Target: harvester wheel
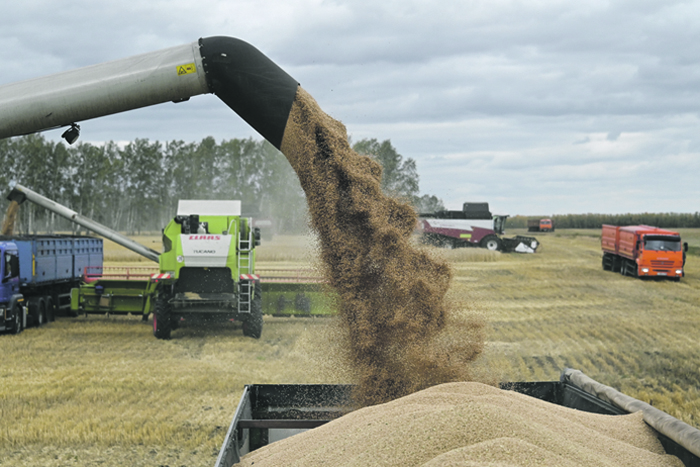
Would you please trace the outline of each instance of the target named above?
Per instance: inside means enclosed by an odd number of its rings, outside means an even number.
[[[165,297],[159,295],[156,301],[153,316],[153,332],[155,337],[159,339],[169,339],[171,334],[171,319],[167,303]]]
[[[480,245],[481,247],[491,251],[496,251],[501,249],[501,241],[497,236],[490,235],[481,240]]]
[[[250,314],[243,323],[242,328],[244,336],[251,337],[257,339],[261,336],[263,324],[262,299],[261,286],[256,282],[255,287],[254,298],[251,305],[251,310]]]

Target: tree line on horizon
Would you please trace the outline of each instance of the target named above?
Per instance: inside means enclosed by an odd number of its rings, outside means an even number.
[[[506,222],[506,228],[527,228],[527,221],[533,219],[547,218],[552,219],[555,229],[601,229],[603,224],[620,226],[631,225],[648,225],[661,228],[700,228],[700,212],[693,213],[645,213],[603,214],[590,213],[584,214],[572,214],[548,216],[526,216],[518,215],[508,218]]]
[[[173,141],[164,143],[141,138],[121,146],[111,141],[99,146],[84,141],[71,146],[45,139],[40,133],[0,140],[0,188],[9,193],[9,182],[15,181],[38,193],[114,230],[131,234],[160,232],[176,213],[178,199],[210,200],[221,199],[241,200],[243,215],[247,217],[271,219],[276,233],[298,234],[308,230],[308,214],[306,200],[297,176],[283,154],[265,140],[245,139],[223,140],[218,144],[212,136],[196,142]],[[382,189],[388,194],[407,200],[419,211],[444,209],[443,201],[432,195],[419,196],[419,178],[414,160],[400,155],[388,140],[364,139],[352,145],[356,152],[375,158],[383,167]],[[29,234],[44,232],[79,232],[80,227],[30,202],[24,202],[20,208],[15,232]],[[4,214],[9,203],[3,195],[0,208]]]

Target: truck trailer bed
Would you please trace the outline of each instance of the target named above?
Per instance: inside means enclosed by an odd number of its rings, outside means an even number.
[[[335,419],[352,410],[350,405],[352,386],[346,385],[296,384],[255,384],[246,386],[216,462],[215,467],[230,467],[238,463],[245,454],[273,442],[316,427]],[[588,412],[609,415],[619,415],[642,411],[646,423],[651,426],[667,453],[678,457],[686,467],[700,467],[700,431],[649,405],[592,380],[579,371],[566,368],[558,381],[501,383],[501,389],[511,390],[555,404]]]

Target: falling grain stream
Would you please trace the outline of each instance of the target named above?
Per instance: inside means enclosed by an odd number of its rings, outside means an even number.
[[[281,148],[297,173],[307,197],[313,230],[318,234],[324,274],[339,296],[339,310],[348,341],[350,360],[359,378],[357,398],[361,405],[385,402],[442,382],[468,380],[469,363],[479,355],[483,347],[482,324],[477,318],[457,314],[445,299],[452,275],[447,263],[432,256],[427,249],[418,248],[410,239],[418,218],[411,205],[386,195],[381,190],[381,165],[370,157],[358,155],[351,149],[344,126],[324,113],[310,95],[300,88],[290,114]]]
[[[484,342],[484,322],[445,299],[452,275],[448,264],[410,240],[417,219],[411,205],[381,193],[381,166],[370,157],[360,156],[351,149],[344,126],[324,113],[310,95],[299,87],[280,148],[297,173],[307,197],[312,227],[318,236],[323,273],[340,298],[338,304],[346,353],[358,380],[355,398],[361,408],[318,428],[258,449],[241,460],[244,466],[400,465],[451,466],[628,466],[682,466],[676,457],[667,456],[640,414],[613,417],[580,412],[479,383],[470,382],[470,364],[482,353]]]

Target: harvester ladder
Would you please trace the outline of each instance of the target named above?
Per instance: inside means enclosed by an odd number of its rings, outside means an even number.
[[[239,277],[239,292],[238,298],[239,304],[239,312],[251,312],[251,306],[253,281],[240,279],[240,276],[244,274],[252,274],[252,268],[251,253],[253,245],[253,231],[250,227],[251,219],[247,219],[248,229],[248,234],[244,236],[244,222],[240,223],[241,229],[238,238],[238,258],[237,258]]]

